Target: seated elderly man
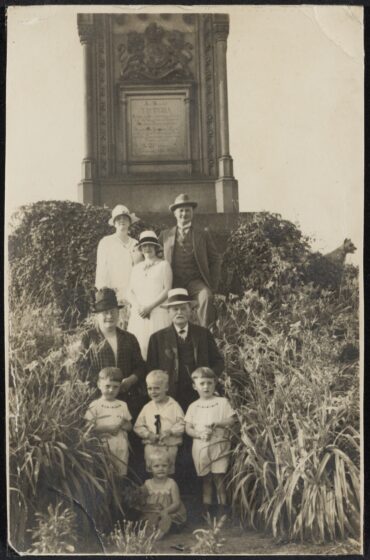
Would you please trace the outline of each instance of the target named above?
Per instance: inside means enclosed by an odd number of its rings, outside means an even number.
[[[185,288],[192,298],[196,299],[198,303],[198,316],[200,325],[207,327],[215,320],[215,312],[212,302],[212,297],[218,286],[221,268],[221,259],[208,232],[194,227],[192,223],[194,211],[198,203],[190,200],[187,194],[180,194],[169,208],[173,213],[177,222],[176,227],[162,231],[159,237],[159,241],[163,245],[164,257],[172,266],[173,274],[173,288]]]
[[[163,304],[168,310],[172,322],[171,326],[160,330],[151,335],[149,342],[147,365],[148,371],[159,369],[166,371],[169,376],[169,389],[168,394],[174,398],[181,406],[185,412],[189,404],[199,397],[194,389],[191,374],[196,368],[203,366],[210,367],[218,377],[222,372],[224,365],[224,360],[218,349],[212,334],[207,328],[194,324],[189,321],[191,315],[193,302],[186,289],[178,288],[169,291],[167,303]]]

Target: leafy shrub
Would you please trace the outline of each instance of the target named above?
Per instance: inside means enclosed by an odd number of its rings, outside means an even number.
[[[10,303],[22,300],[32,302],[35,309],[53,303],[60,314],[64,325],[73,326],[85,318],[93,301],[97,246],[102,237],[114,232],[114,228],[107,224],[111,214],[108,208],[82,204],[69,201],[41,201],[21,208],[12,218],[11,232],[9,239]],[[137,239],[140,232],[150,226],[137,221],[131,228],[130,234]]]
[[[309,238],[303,235],[297,225],[281,218],[280,214],[263,213],[253,214],[252,218],[248,223],[243,223],[232,232],[228,240],[223,263],[223,276],[225,280],[225,287],[223,293],[232,293],[240,295],[246,290],[250,289],[278,303],[283,301],[289,292],[304,285],[311,283],[320,291],[321,289],[338,291],[341,285],[344,267],[334,262],[318,252],[312,252]],[[357,275],[357,268],[346,265],[346,269]]]
[[[141,522],[124,521],[116,523],[114,530],[110,533],[106,539],[108,550],[112,553],[117,553],[125,555],[134,554],[147,555],[152,553],[154,546],[160,535],[160,532],[149,526],[147,521]]]
[[[226,516],[222,516],[219,520],[212,518],[208,513],[207,518],[208,529],[198,529],[192,532],[195,537],[196,543],[191,548],[190,550],[192,554],[205,554],[207,555],[222,554],[222,548],[226,540],[222,535],[222,529],[226,520]]]
[[[69,554],[75,552],[75,545],[77,538],[77,527],[75,513],[68,508],[63,509],[62,502],[57,502],[55,508],[50,504],[47,509],[47,513],[36,513],[37,527],[32,530],[32,547],[29,552],[32,554]]]
[[[228,275],[227,290],[240,295],[246,289],[257,291],[262,295],[268,294],[270,298],[280,296],[284,289],[289,290],[292,285],[300,284],[304,274],[304,264],[309,254],[309,241],[293,223],[282,219],[280,215],[267,213],[254,214],[252,221],[242,224],[231,233],[224,256],[223,266]]]

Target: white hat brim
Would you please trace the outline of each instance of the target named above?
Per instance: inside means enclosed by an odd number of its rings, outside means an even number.
[[[167,308],[177,305],[184,304],[189,304],[193,307],[199,304],[198,303],[196,300],[183,301],[185,300],[180,300],[178,301],[174,301],[170,303],[163,303],[160,307]]]
[[[135,213],[128,214],[126,213],[120,213],[115,216],[114,219],[111,217],[108,222],[109,225],[114,227],[114,220],[121,216],[127,216],[129,217],[131,221],[131,225],[141,220],[135,215]]]

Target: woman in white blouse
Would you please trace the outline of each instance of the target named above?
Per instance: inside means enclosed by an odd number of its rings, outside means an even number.
[[[145,231],[140,234],[138,247],[144,256],[144,261],[135,265],[132,271],[128,298],[132,306],[127,330],[135,335],[139,343],[143,358],[146,360],[149,340],[151,334],[163,328],[168,327],[171,323],[167,310],[160,306],[166,300],[168,292],[172,285],[172,269],[168,262],[159,258],[157,252],[161,248],[156,235],[153,231]]]
[[[131,224],[139,219],[129,212],[128,208],[123,205],[117,205],[112,212],[112,216],[109,221],[110,225],[114,226],[116,231],[111,235],[106,236],[100,240],[97,251],[97,256],[96,279],[95,285],[98,290],[104,287],[108,287],[115,290],[119,304],[123,304],[127,298],[127,292],[130,280],[131,272],[133,265],[142,260],[142,255],[137,249],[137,241],[128,235],[129,228]]]

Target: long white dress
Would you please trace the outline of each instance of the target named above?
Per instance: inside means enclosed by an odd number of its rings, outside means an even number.
[[[171,288],[172,280],[172,270],[170,264],[164,260],[159,260],[149,267],[145,261],[139,263],[133,267],[130,282],[130,288],[128,291],[128,298],[132,305],[130,316],[127,328],[128,331],[135,335],[139,343],[142,355],[145,361],[147,357],[148,345],[151,334],[163,328],[168,327],[171,323],[167,310],[159,306],[155,307],[150,314],[150,317],[143,319],[138,312],[136,302],[129,297],[131,292],[135,295],[140,305],[144,306],[149,305],[155,300],[166,287]]]
[[[129,236],[125,245],[115,233],[104,237],[99,241],[97,252],[97,256],[96,279],[95,283],[97,290],[106,287],[116,290],[118,302],[124,302],[127,296],[127,292],[134,261],[134,252],[138,242]]]

